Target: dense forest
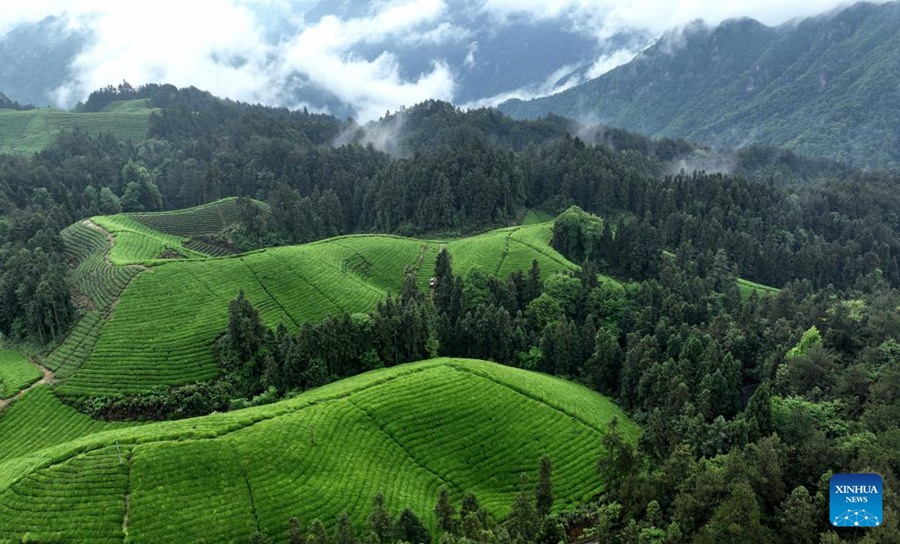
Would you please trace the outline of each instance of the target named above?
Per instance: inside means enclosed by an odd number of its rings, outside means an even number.
[[[297,333],[263,328],[253,306],[241,295],[231,303],[229,325],[215,348],[226,379],[138,397],[93,399],[83,410],[112,418],[180,416],[260,403],[363,371],[437,355],[482,358],[574,379],[616,399],[644,429],[638,446],[612,441],[598,467],[609,487],[593,502],[558,523],[587,530],[605,542],[890,542],[899,540],[897,495],[885,494],[885,527],[867,534],[830,528],[825,515],[828,477],[835,471],[882,473],[887,489],[898,489],[900,453],[900,194],[896,172],[858,172],[829,161],[811,161],[763,147],[740,152],[740,175],[674,172],[671,166],[698,149],[681,140],[651,140],[613,129],[583,139],[569,121],[556,117],[518,123],[493,110],[460,111],[441,102],[427,102],[363,127],[326,116],[219,100],[202,91],[154,85],[135,89],[125,85],[96,92],[79,108],[94,112],[117,100],[145,98],[153,105],[149,140],[137,146],[102,135],[67,131],[34,157],[0,155],[0,334],[41,345],[63,336],[76,314],[69,297],[68,264],[59,232],[68,224],[94,214],[181,208],[229,196],[250,196],[270,203],[269,213],[250,206],[241,226],[226,235],[241,249],[306,242],[350,232],[455,235],[516,223],[528,208],[554,213],[553,246],[582,269],[571,274],[544,274],[537,267],[497,279],[476,268],[462,277],[453,273],[453,255],[443,250],[438,259],[433,293],[420,293],[412,276],[372,314],[347,314],[301,325]],[[777,294],[740,293],[737,277],[777,287]],[[494,541],[483,532],[471,533],[470,540]],[[378,135],[389,138],[392,146],[375,145]]]

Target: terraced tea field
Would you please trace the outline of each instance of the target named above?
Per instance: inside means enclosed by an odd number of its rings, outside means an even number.
[[[76,129],[94,134],[110,133],[124,140],[130,140],[136,144],[146,140],[149,126],[149,115],[152,110],[146,106],[145,100],[139,105],[96,113],[78,113],[49,109],[38,109],[26,111],[0,110],[0,153],[17,153],[26,154],[35,153],[45,148],[60,131]]]
[[[232,197],[190,208],[163,212],[145,213],[135,213],[127,214],[130,218],[151,228],[161,233],[184,237],[189,237],[217,233],[240,221],[240,209],[237,203],[237,198]],[[254,204],[267,211],[269,206],[262,202],[253,200]]]
[[[35,387],[0,412],[0,462],[19,457],[54,445],[61,444],[86,435],[104,430],[134,426],[136,423],[110,423],[93,419],[71,407],[64,404],[53,394],[49,386],[41,384]]]
[[[533,474],[540,456],[547,453],[554,462],[555,509],[565,509],[603,489],[594,469],[602,437],[612,417],[618,417],[628,438],[637,439],[637,429],[611,401],[578,385],[563,380],[482,361],[437,359],[365,373],[272,405],[192,419],[96,433],[0,463],[0,541],[26,538],[80,542],[124,539],[128,542],[206,541],[244,541],[258,528],[274,538],[285,539],[291,515],[307,522],[316,516],[329,525],[346,509],[357,528],[363,526],[372,496],[382,491],[392,512],[409,505],[432,531],[435,526],[433,508],[439,486],[447,485],[457,506],[464,490],[474,492],[493,516],[501,519],[508,513],[521,473]]]
[[[304,320],[318,320],[343,311],[360,312],[373,310],[385,297],[388,289],[398,292],[406,265],[416,266],[422,252],[420,242],[387,237],[350,237],[302,246],[276,248],[231,258],[179,262],[173,261],[139,274],[123,293],[110,318],[101,329],[95,347],[82,368],[60,388],[65,395],[90,395],[145,391],[153,386],[179,384],[216,377],[218,371],[210,346],[226,327],[228,302],[242,289],[259,311],[265,323],[273,327],[282,322],[293,328]]]
[[[552,223],[541,223],[525,226],[511,227],[488,232],[477,236],[451,241],[446,244],[452,258],[455,272],[464,272],[478,265],[487,273],[505,278],[515,270],[527,271],[531,266],[532,260],[538,260],[542,273],[547,274],[564,270],[573,270],[578,267],[569,261],[549,245],[552,234]]]
[[[0,349],[0,399],[7,399],[15,395],[19,392],[40,379],[42,374],[40,370],[23,355],[15,351]]]
[[[153,229],[133,219],[126,214],[120,214],[112,216],[97,216],[90,220],[114,236],[115,242],[109,255],[109,259],[112,264],[119,265],[149,264],[158,259],[175,258],[203,258],[209,255],[185,248],[182,244],[188,240],[184,237],[163,233]],[[166,253],[173,254],[167,258]]]
[[[210,347],[226,327],[228,302],[242,289],[271,328],[283,322],[292,329],[307,320],[317,321],[339,312],[371,312],[390,292],[399,293],[406,267],[417,270],[420,287],[426,289],[440,247],[445,244],[452,256],[457,274],[478,266],[503,278],[516,269],[527,270],[536,258],[544,274],[577,268],[549,246],[550,223],[497,230],[471,238],[443,242],[411,239],[386,235],[351,235],[300,246],[274,248],[226,258],[211,259],[195,253],[190,260],[155,260],[165,247],[173,248],[184,241],[181,235],[220,227],[237,208],[233,200],[220,203],[191,209],[205,226],[188,227],[187,211],[163,214],[121,215],[93,218],[98,225],[110,231],[116,240],[108,259],[113,263],[144,263],[154,266],[131,279],[107,320],[89,312],[68,339],[48,360],[48,365],[66,379],[59,391],[66,396],[87,396],[143,392],[153,387],[182,384],[215,377],[219,372]],[[66,234],[71,240],[92,230],[83,225]],[[101,247],[95,231],[82,246]],[[180,234],[165,234],[146,226],[152,224]],[[108,263],[100,271],[125,269]],[[87,291],[91,284],[83,280]]]

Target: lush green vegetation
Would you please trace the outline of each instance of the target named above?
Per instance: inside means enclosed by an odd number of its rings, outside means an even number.
[[[494,111],[465,112],[435,101],[403,111],[406,131],[397,138],[402,159],[356,143],[334,147],[335,136],[354,126],[325,116],[232,103],[192,89],[152,86],[136,90],[108,89],[91,96],[83,110],[99,111],[125,96],[151,101],[150,140],[132,147],[112,137],[66,132],[34,157],[0,156],[0,332],[18,341],[61,346],[47,360],[65,381],[56,392],[86,412],[118,418],[171,418],[264,403],[374,368],[437,355],[486,359],[575,380],[616,399],[643,428],[639,444],[621,443],[605,452],[598,467],[606,491],[564,522],[569,530],[592,529],[601,541],[749,541],[834,542],[862,536],[830,532],[825,513],[829,472],[878,471],[896,489],[898,358],[900,262],[897,175],[786,161],[767,152],[744,153],[738,175],[670,174],[670,164],[694,152],[684,141],[651,140],[621,131],[608,131],[595,141],[566,136],[574,128],[560,117],[520,124]],[[82,223],[58,233],[82,218],[163,210],[212,202],[225,195],[251,195],[267,202],[268,210],[241,198],[237,223],[202,244],[256,251],[223,258],[154,260],[149,270],[108,264],[106,235]],[[153,441],[143,430],[107,430],[3,462],[0,487],[95,447]],[[169,438],[211,438],[281,412],[289,403],[159,425]],[[556,222],[510,228],[529,208],[564,212]],[[737,277],[779,288],[763,297],[740,286]],[[896,495],[885,494],[886,519],[898,519]],[[896,527],[886,524],[876,538],[897,541]],[[161,470],[149,462],[144,469],[152,481]],[[598,280],[598,273],[614,275],[622,283]],[[151,227],[129,215],[132,229]],[[791,175],[769,179],[773,170]]]
[[[191,237],[217,234],[241,222],[243,210],[238,198],[232,197],[189,208],[164,212],[148,213],[133,213],[128,216],[134,220],[145,225],[158,232],[176,236]],[[256,207],[266,208],[266,204],[259,202],[252,202]]]
[[[535,259],[545,274],[577,268],[549,246],[550,222],[520,227],[513,227],[445,243],[377,235],[345,236],[303,246],[273,248],[231,258],[167,263],[135,277],[124,291],[107,322],[89,312],[68,339],[52,355],[48,364],[68,379],[59,391],[72,397],[144,392],[158,385],[178,385],[219,375],[211,345],[225,327],[227,302],[243,289],[248,299],[260,310],[264,323],[273,328],[281,322],[293,330],[303,321],[319,321],[332,314],[372,311],[390,292],[399,293],[407,267],[416,271],[419,288],[426,290],[439,247],[445,246],[456,258],[456,269],[464,273],[477,267],[501,279],[518,270],[527,270]],[[163,243],[173,246],[182,239],[152,230],[123,215],[111,217],[96,217],[92,220],[114,232],[115,240],[109,260],[132,264],[159,252]],[[81,224],[65,235],[75,243],[74,234],[92,232]],[[101,271],[123,271],[128,268],[107,265]],[[142,216],[144,221],[159,221],[150,214]],[[100,265],[98,254],[92,254],[94,261],[84,261]],[[94,245],[100,246],[96,234],[91,234]],[[93,278],[85,283],[103,282],[103,278]],[[70,377],[74,367],[81,370]],[[177,218],[181,214],[165,214]]]
[[[41,373],[39,369],[34,365],[24,356],[16,351],[0,349],[0,399],[6,399],[13,396],[26,387],[40,379]]]
[[[62,403],[53,393],[49,385],[38,385],[0,412],[0,462],[28,455],[34,452],[104,430],[133,426],[135,423],[111,423],[92,419],[73,408]]]
[[[375,493],[383,492],[392,511],[412,507],[434,531],[433,507],[441,485],[449,487],[453,502],[460,502],[463,491],[475,492],[490,514],[501,520],[508,512],[522,473],[532,473],[543,453],[553,459],[556,510],[569,509],[603,489],[594,467],[609,420],[617,416],[628,439],[637,439],[637,429],[611,402],[583,387],[562,380],[474,360],[439,359],[372,372],[317,389],[278,404],[200,418],[90,435],[0,465],[0,537],[19,539],[27,533],[81,542],[126,533],[128,541],[155,542],[182,539],[244,540],[257,529],[284,539],[292,515],[308,520],[319,516],[328,526],[343,510],[349,513],[354,526],[362,527]],[[89,522],[84,518],[102,505],[108,508]]]
[[[893,167],[900,165],[900,142],[896,129],[900,121],[890,97],[897,98],[898,72],[900,9],[895,3],[874,4],[860,3],[831,16],[822,16],[773,28],[749,19],[728,20],[714,29],[698,24],[664,37],[629,63],[588,82],[558,94],[525,102],[513,99],[499,107],[517,118],[534,118],[551,113],[576,119],[593,118],[613,126],[652,135],[684,137],[717,147],[746,145],[753,142],[786,148],[808,156],[833,158],[854,165]]]
[[[764,296],[776,294],[779,290],[773,287],[753,282],[739,277],[736,281],[742,297],[749,297],[753,292],[759,296]]]
[[[124,214],[113,216],[97,216],[90,220],[112,234],[115,240],[109,255],[109,260],[115,265],[137,264],[149,262],[158,259],[175,258],[206,257],[202,253],[187,249],[183,244],[188,239],[178,236],[159,232],[135,220]]]
[[[147,139],[151,111],[143,101],[135,104],[122,104],[113,107],[110,111],[94,113],[78,113],[48,109],[37,109],[24,111],[0,110],[0,152],[6,153],[29,154],[39,152],[52,142],[57,133],[67,130],[78,130],[93,134],[108,133],[123,139],[138,143]]]

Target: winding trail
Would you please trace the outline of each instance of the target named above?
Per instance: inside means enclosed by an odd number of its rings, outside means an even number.
[[[23,396],[28,392],[36,387],[45,384],[51,384],[57,381],[53,372],[36,362],[33,358],[31,362],[41,370],[42,374],[42,378],[8,399],[0,399],[0,412],[10,404]]]
[[[111,250],[114,245],[115,241],[113,235],[107,230],[89,219],[82,220],[83,225],[102,234],[106,236],[109,245],[109,249]],[[107,265],[112,266],[109,256],[110,251],[108,251],[107,251],[104,256],[105,261]]]

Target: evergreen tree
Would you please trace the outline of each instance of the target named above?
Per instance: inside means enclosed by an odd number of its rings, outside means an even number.
[[[435,513],[437,520],[437,526],[439,531],[443,533],[455,533],[455,525],[454,520],[456,513],[455,509],[452,505],[449,490],[443,485],[439,490],[439,496],[435,508]]]
[[[331,541],[328,536],[326,530],[322,521],[318,519],[314,519],[310,525],[309,534],[307,538],[307,544],[331,544]]]
[[[538,261],[533,259],[525,281],[524,288],[523,305],[526,306],[533,300],[540,296],[542,291],[542,283],[540,277],[540,270]]]
[[[520,489],[516,496],[510,513],[507,518],[506,525],[510,537],[516,542],[528,543],[533,542],[537,532],[538,526],[538,516],[535,506],[534,493],[528,482],[528,477],[522,474],[520,482]]]
[[[357,544],[358,540],[348,514],[347,512],[343,512],[337,522],[335,529],[335,534],[333,540],[334,544]]]
[[[439,250],[436,262],[434,275],[435,283],[433,290],[433,300],[436,312],[439,314],[443,312],[450,312],[451,308],[451,300],[453,293],[454,278],[452,268],[452,261],[448,250],[444,246]]]
[[[289,544],[307,544],[305,537],[302,532],[298,518],[294,517],[291,517],[289,523]]]
[[[545,454],[540,458],[539,475],[538,483],[535,490],[536,504],[536,509],[539,516],[544,517],[548,515],[552,508],[554,500],[551,475],[552,471],[552,464],[550,458]]]
[[[406,507],[401,513],[394,527],[394,536],[399,541],[407,542],[410,544],[430,544],[431,537],[428,531],[413,511]]]
[[[391,542],[393,535],[393,529],[391,517],[385,504],[385,500],[383,494],[379,493],[373,498],[372,508],[368,517],[368,525],[371,532],[378,537],[379,541],[383,543]]]

